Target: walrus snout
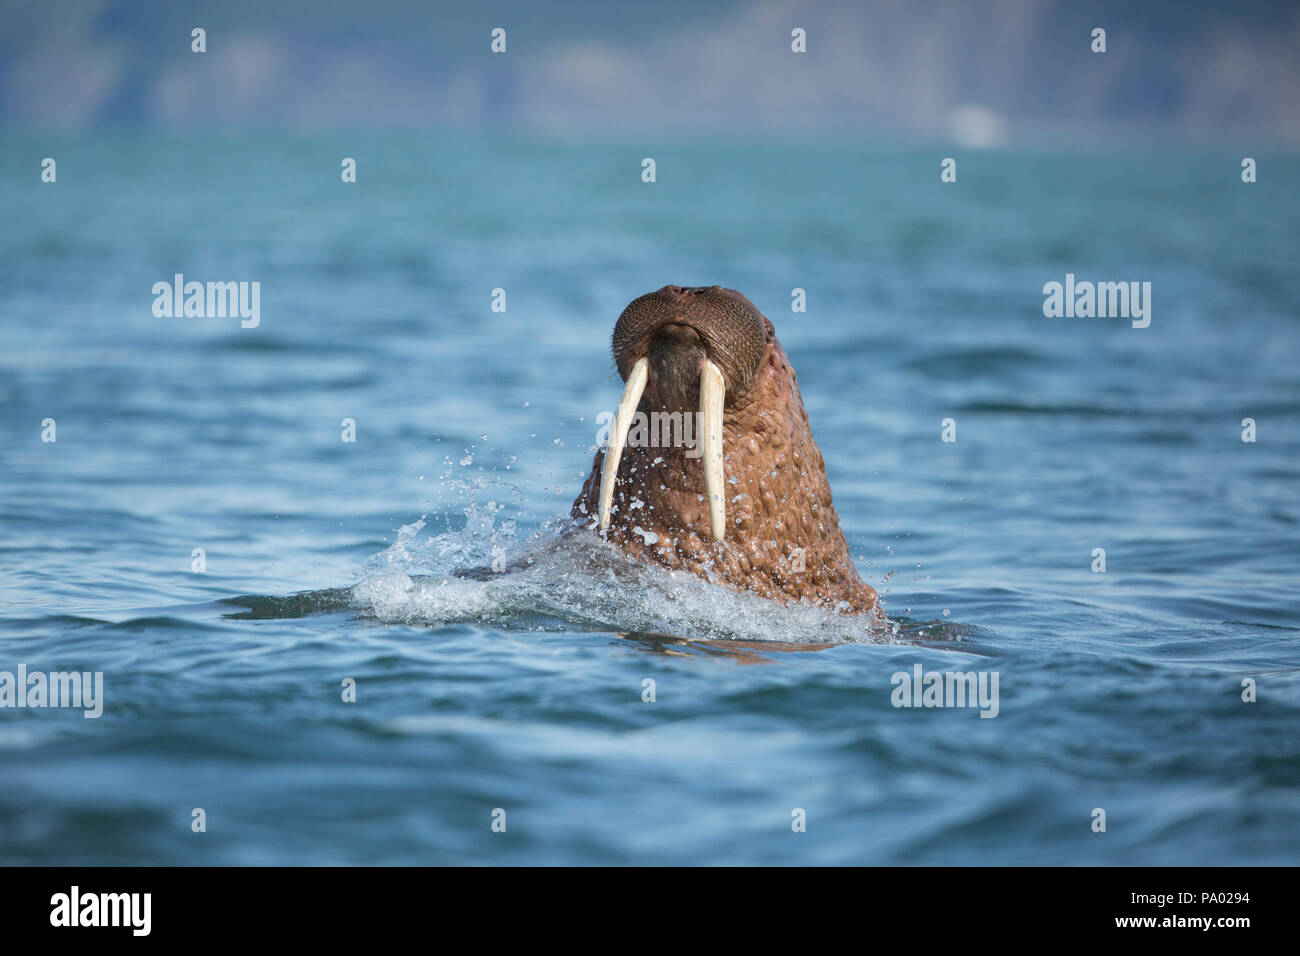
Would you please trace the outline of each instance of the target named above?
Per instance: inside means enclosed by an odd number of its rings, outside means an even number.
[[[722,374],[729,400],[734,401],[744,394],[752,384],[763,361],[768,334],[763,317],[756,307],[741,293],[715,285],[692,287],[667,285],[657,291],[641,296],[628,305],[618,319],[612,337],[613,356],[621,376],[626,381],[637,360],[647,357],[666,325],[684,326],[698,334],[700,347]]]

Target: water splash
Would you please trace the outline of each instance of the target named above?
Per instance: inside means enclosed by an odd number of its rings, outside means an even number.
[[[386,623],[438,625],[454,623],[485,624],[502,628],[561,629],[573,628],[670,634],[690,639],[737,640],[795,643],[886,642],[898,638],[897,626],[873,624],[863,616],[839,615],[807,605],[785,606],[764,598],[717,587],[691,573],[639,562],[565,518],[551,521],[529,539],[519,541],[515,519],[501,517],[507,507],[490,500],[486,505],[474,502],[465,507],[466,527],[422,537],[425,518],[403,527],[391,547],[373,558],[350,595],[353,608]]]
[[[860,615],[846,615],[805,604],[784,605],[753,594],[735,592],[687,572],[638,561],[566,517],[551,519],[532,535],[522,539],[518,529],[525,502],[518,488],[486,475],[467,480],[444,476],[444,491],[462,501],[463,527],[440,510],[434,526],[448,530],[424,534],[432,518],[427,514],[400,529],[393,544],[369,560],[355,585],[278,597],[247,595],[224,602],[245,608],[231,618],[290,618],[347,609],[385,623],[435,627],[459,623],[513,630],[581,630],[657,636],[673,640],[764,642],[776,646],[851,643],[943,643],[966,640],[975,631],[949,620],[919,621],[904,617],[881,623]]]

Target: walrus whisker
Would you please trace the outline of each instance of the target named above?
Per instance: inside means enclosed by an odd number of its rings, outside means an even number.
[[[617,472],[630,428],[648,380],[648,359],[643,357],[636,361],[628,375],[625,389],[614,419],[602,468],[599,503],[599,528],[604,531],[609,525],[612,497],[617,478]]]
[[[701,368],[700,393],[700,406],[702,434],[704,476],[712,536],[717,542],[725,538],[725,514],[723,450],[723,412],[725,393],[725,380],[719,368],[709,359],[704,359]]]

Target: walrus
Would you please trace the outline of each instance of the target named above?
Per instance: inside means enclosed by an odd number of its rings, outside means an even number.
[[[667,286],[633,300],[618,317],[611,340],[614,363],[626,385],[605,445],[596,452],[591,472],[570,511],[573,519],[635,557],[693,573],[718,584],[785,603],[804,603],[840,612],[884,617],[877,594],[858,575],[834,507],[822,455],[814,440],[793,369],[769,319],[739,292],[719,287]],[[640,441],[627,440],[634,427],[640,431]]]

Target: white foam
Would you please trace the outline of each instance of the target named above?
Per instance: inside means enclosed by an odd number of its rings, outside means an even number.
[[[889,642],[898,636],[895,625],[873,625],[865,616],[836,614],[806,605],[787,605],[717,586],[689,572],[638,562],[590,531],[576,528],[568,519],[556,520],[526,542],[515,541],[513,521],[496,522],[501,505],[466,507],[467,527],[421,539],[424,519],[402,528],[395,543],[372,560],[365,575],[352,591],[357,609],[387,623],[438,624],[469,622],[507,627],[557,627],[673,635],[681,638],[768,641],[790,643]],[[476,580],[455,575],[464,569],[477,569]]]

